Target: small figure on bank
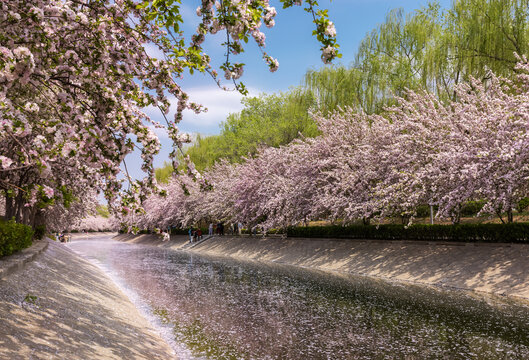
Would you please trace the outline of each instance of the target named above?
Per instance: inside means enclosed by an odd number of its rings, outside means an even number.
[[[189,242],[192,243],[193,241],[193,229],[191,226],[188,231],[189,237]]]
[[[201,240],[202,238],[202,232],[200,228],[198,228],[197,231],[197,236],[198,240]]]
[[[209,226],[208,231],[209,231],[208,233],[210,236],[213,235],[213,223],[210,223]]]

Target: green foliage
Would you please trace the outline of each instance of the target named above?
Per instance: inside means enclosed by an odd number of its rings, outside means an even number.
[[[40,240],[41,239],[45,236],[46,232],[46,225],[39,225],[35,227],[34,232],[34,236],[35,238]]]
[[[377,27],[362,40],[355,59],[350,67],[340,66],[323,68],[318,71],[309,71],[305,77],[305,87],[312,91],[323,111],[332,111],[338,106],[348,106],[369,113],[382,113],[385,107],[395,103],[395,96],[406,96],[407,89],[425,89],[435,94],[442,100],[455,99],[454,86],[467,81],[472,77],[485,80],[489,69],[500,75],[510,78],[515,74],[514,66],[517,61],[515,53],[527,56],[529,47],[529,0],[455,0],[449,10],[442,11],[436,2],[408,14],[400,8],[389,12],[384,23]]]
[[[62,194],[64,207],[67,209],[71,207],[70,206],[78,199],[73,195],[73,192],[65,186],[62,186],[58,189],[60,190]]]
[[[188,235],[188,229],[172,228],[171,227],[170,234],[173,235]]]
[[[30,294],[28,293],[25,297],[23,301],[24,302],[34,305],[37,305],[38,297],[35,295]]]
[[[245,108],[238,114],[230,114],[227,120],[222,123],[220,136],[198,137],[196,143],[188,149],[187,153],[195,164],[197,170],[201,171],[211,166],[221,158],[225,158],[232,162],[240,162],[245,157],[255,154],[260,146],[272,146],[276,147],[288,143],[301,136],[308,137],[313,137],[319,134],[316,124],[309,115],[308,110],[314,105],[313,98],[309,93],[294,88],[290,92],[242,99]]]
[[[110,217],[110,213],[108,209],[108,206],[104,205],[97,205],[96,208],[96,213],[100,216],[104,218],[108,218]]]
[[[465,216],[468,217],[472,216],[476,216],[483,207],[485,205],[485,201],[483,200],[480,200],[476,201],[469,201],[462,204],[461,210],[460,212],[461,216]]]
[[[189,235],[188,230],[189,232],[189,228],[182,229],[178,228],[171,228],[170,233],[172,235]],[[208,228],[204,227],[200,227],[203,236],[208,234]],[[193,230],[197,230],[198,229],[197,227],[193,227]]]
[[[428,205],[420,205],[422,206],[418,206],[416,210],[416,217],[422,218],[429,217],[430,215],[430,206]],[[435,214],[437,207],[434,207],[434,214]]]
[[[171,163],[164,161],[164,163],[163,167],[155,169],[155,177],[157,182],[160,183],[168,183],[169,180],[174,172],[174,169]]]
[[[287,228],[287,236],[292,237],[321,238],[338,238],[361,239],[392,240],[444,241],[465,242],[488,242],[511,243],[525,243],[529,242],[529,223],[510,223],[508,224],[470,224],[448,225],[426,225],[416,224],[406,228],[404,225],[378,225],[327,226],[305,227],[293,227]]]
[[[521,213],[522,212],[529,207],[529,197],[523,197],[518,203],[516,207],[516,210]]]
[[[19,250],[29,247],[32,243],[33,231],[30,226],[19,224],[12,220],[8,221],[0,220],[0,257],[4,256],[8,256]]]

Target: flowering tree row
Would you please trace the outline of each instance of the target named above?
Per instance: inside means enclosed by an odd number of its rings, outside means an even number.
[[[82,231],[117,231],[117,223],[113,217],[106,218],[101,216],[88,216],[73,223],[66,227],[60,229],[71,231],[71,230]]]
[[[322,133],[319,137],[296,141],[287,146],[261,149],[258,155],[238,165],[222,161],[205,173],[209,185],[208,189],[184,176],[174,177],[166,187],[166,196],[151,196],[144,202],[145,214],[124,219],[143,228],[164,227],[172,225],[184,226],[201,221],[218,220],[243,223],[250,227],[260,224],[265,228],[289,226],[310,220],[328,219],[348,222],[378,220],[394,216],[413,217],[418,206],[427,204],[438,206],[437,216],[458,222],[461,205],[467,201],[479,199],[486,201],[482,212],[502,214],[507,213],[508,221],[512,221],[512,211],[519,200],[529,194],[529,65],[524,58],[516,67],[519,74],[516,81],[511,82],[491,74],[486,83],[475,81],[457,87],[457,101],[443,104],[430,94],[410,92],[383,115],[367,115],[347,109],[328,116],[314,115]]]
[[[217,76],[201,46],[205,35],[226,31],[228,53],[234,55],[242,51],[241,41],[250,35],[264,48],[264,35],[260,30],[263,23],[269,27],[273,26],[276,10],[266,0],[230,1],[203,0],[196,13],[203,19],[196,33],[188,41],[178,27],[182,20],[178,0],[141,1],[123,0],[11,0],[0,3],[0,195],[5,208],[5,217],[35,225],[46,221],[46,208],[57,207],[58,214],[63,210],[70,215],[75,212],[67,210],[71,201],[82,202],[87,195],[103,191],[112,205],[122,187],[117,175],[127,154],[136,149],[141,152],[146,179],[132,184],[119,200],[131,207],[146,196],[153,187],[153,157],[159,150],[159,141],[152,128],[166,127],[175,149],[172,154],[176,159],[176,151],[189,137],[179,132],[177,126],[186,108],[199,112],[204,110],[200,105],[192,103],[177,81],[188,71],[209,72],[216,80]],[[322,45],[322,59],[327,62],[338,56],[334,26],[313,0],[301,1],[283,0],[285,7],[306,3],[308,12],[313,12],[317,38]],[[225,60],[226,79],[240,78],[242,66]],[[147,107],[158,107],[166,120],[165,124],[155,122],[141,110]],[[175,119],[165,118],[169,112],[172,98],[177,100]],[[265,60],[273,71],[277,68],[278,62],[264,52]],[[163,54],[158,58],[150,57],[146,50],[150,45]]]

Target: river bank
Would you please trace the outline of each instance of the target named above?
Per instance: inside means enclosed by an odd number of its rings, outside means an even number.
[[[49,240],[48,248],[34,259],[10,274],[0,281],[0,359],[7,359],[158,359],[174,359],[175,355],[170,347],[158,334],[127,297],[102,270],[80,257],[62,244]]]
[[[482,292],[529,300],[529,245],[521,244],[447,243],[400,241],[387,241],[336,239],[277,238],[216,236],[192,247],[187,247],[187,236],[172,236],[170,242],[163,242],[159,236],[122,234],[115,237],[115,240],[146,244],[216,256],[224,256],[238,259],[280,263],[340,273],[368,276],[388,280]]]

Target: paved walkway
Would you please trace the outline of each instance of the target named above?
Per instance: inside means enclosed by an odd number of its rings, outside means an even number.
[[[176,358],[172,350],[151,327],[130,301],[100,269],[84,260],[60,243],[50,242],[48,249],[22,269],[15,272],[0,281],[0,359],[172,359]]]

